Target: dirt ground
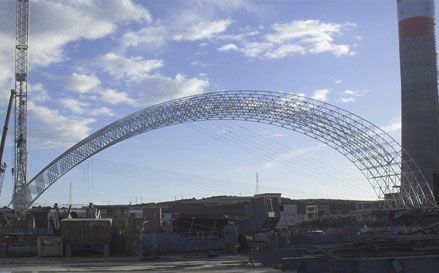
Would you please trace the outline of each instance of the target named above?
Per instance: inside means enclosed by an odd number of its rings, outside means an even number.
[[[170,272],[250,272],[263,273],[280,272],[282,271],[270,268],[265,268],[258,265],[253,265],[248,263],[248,256],[240,255],[236,256],[222,256],[215,258],[210,258],[199,256],[173,256],[161,257],[157,259],[141,259],[133,257],[83,257],[61,258],[40,258],[36,257],[24,258],[0,258],[0,273],[19,272],[23,273],[28,272],[36,273],[49,272],[147,272],[151,271]]]

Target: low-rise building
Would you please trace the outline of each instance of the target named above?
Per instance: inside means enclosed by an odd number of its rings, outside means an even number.
[[[314,204],[316,205],[307,205],[306,208],[306,221],[309,221],[318,220],[329,215],[329,206],[325,205],[318,205]]]

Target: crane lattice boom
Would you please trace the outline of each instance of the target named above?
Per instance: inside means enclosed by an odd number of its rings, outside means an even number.
[[[21,211],[25,206],[30,196],[26,190],[27,172],[27,92],[28,58],[28,32],[29,10],[29,0],[16,0],[16,27],[15,72],[15,88],[16,92],[15,107],[15,127],[14,138],[15,142],[14,153],[14,188],[13,197],[14,201],[13,206],[16,211]]]

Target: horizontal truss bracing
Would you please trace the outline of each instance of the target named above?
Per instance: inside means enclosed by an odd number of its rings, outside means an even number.
[[[27,185],[33,197],[26,205],[27,209],[55,182],[74,167],[99,152],[128,138],[157,129],[173,125],[191,122],[211,120],[234,120],[258,122],[278,126],[304,134],[333,148],[342,154],[361,171],[374,190],[384,209],[422,208],[437,207],[431,190],[421,171],[412,159],[392,137],[375,125],[356,115],[338,107],[302,96],[268,91],[224,91],[186,97],[151,106],[120,119],[95,132],[66,151],[38,173]]]

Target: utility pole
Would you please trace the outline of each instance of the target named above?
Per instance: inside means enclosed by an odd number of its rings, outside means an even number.
[[[16,38],[15,61],[15,124],[14,139],[15,143],[14,148],[14,189],[13,196],[15,200],[13,204],[15,211],[19,212],[23,211],[30,200],[30,192],[26,190],[27,176],[27,163],[28,158],[27,149],[27,99],[28,53],[28,40],[29,4],[29,0],[16,0]]]
[[[258,175],[258,171],[256,174],[256,183],[255,194],[259,194],[260,189]]]
[[[69,197],[68,204],[71,205],[73,204],[72,195],[72,182],[70,182],[69,185]]]

